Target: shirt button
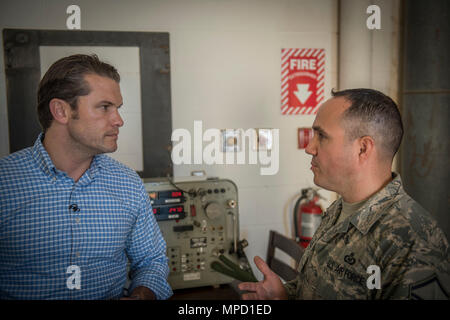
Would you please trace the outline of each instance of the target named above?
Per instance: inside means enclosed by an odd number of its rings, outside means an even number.
[[[80,218],[77,217],[75,220],[77,224],[78,223],[80,222]]]
[[[78,252],[76,252],[76,257],[79,257],[80,255],[80,253]]]

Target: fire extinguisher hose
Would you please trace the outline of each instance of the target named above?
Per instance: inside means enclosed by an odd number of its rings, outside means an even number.
[[[298,199],[297,200],[295,204],[293,213],[294,215],[294,235],[297,242],[299,241],[298,219],[298,211],[300,204],[302,200],[306,199],[306,193],[305,188],[303,191],[302,189],[302,194],[300,198]]]

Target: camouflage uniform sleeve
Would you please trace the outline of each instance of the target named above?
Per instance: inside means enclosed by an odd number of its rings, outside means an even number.
[[[382,285],[381,290],[377,294],[379,299],[415,299],[413,300],[449,299],[450,289],[450,265],[448,251],[448,247],[443,251],[435,249],[429,249],[421,247],[420,244],[415,243],[410,246],[397,251],[390,260],[382,272]]]
[[[285,283],[284,284],[288,297],[289,300],[295,300],[297,295],[297,283],[298,285],[297,279],[298,278],[294,279]]]

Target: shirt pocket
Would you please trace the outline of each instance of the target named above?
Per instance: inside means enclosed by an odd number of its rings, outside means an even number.
[[[333,285],[329,283],[325,283],[323,282],[318,285],[315,289],[316,299],[321,300],[337,300],[338,298],[338,294],[337,290],[334,285]]]
[[[336,275],[336,286],[339,288],[338,293],[338,299],[367,299],[368,290],[366,282],[367,278],[366,268],[362,265],[360,256],[361,252],[355,252],[352,250],[348,249],[343,251],[340,255],[336,257],[336,265],[333,271]]]

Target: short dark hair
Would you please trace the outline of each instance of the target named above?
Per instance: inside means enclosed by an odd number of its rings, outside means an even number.
[[[107,77],[120,83],[120,76],[115,68],[111,65],[104,62],[100,61],[97,55],[91,55],[77,54],[60,59],[51,65],[40,82],[38,90],[38,102],[37,109],[39,121],[42,127],[44,132],[50,127],[53,117],[50,111],[49,104],[52,99],[57,98],[64,100],[71,106],[72,110],[76,110],[78,97],[88,95],[91,90],[88,84],[84,79],[85,75],[92,74]]]
[[[351,106],[342,114],[342,119],[347,138],[353,140],[366,135],[371,136],[387,158],[392,159],[398,150],[403,136],[403,126],[401,116],[396,103],[388,96],[376,90],[361,88],[331,92],[333,97],[343,97],[351,102]]]

